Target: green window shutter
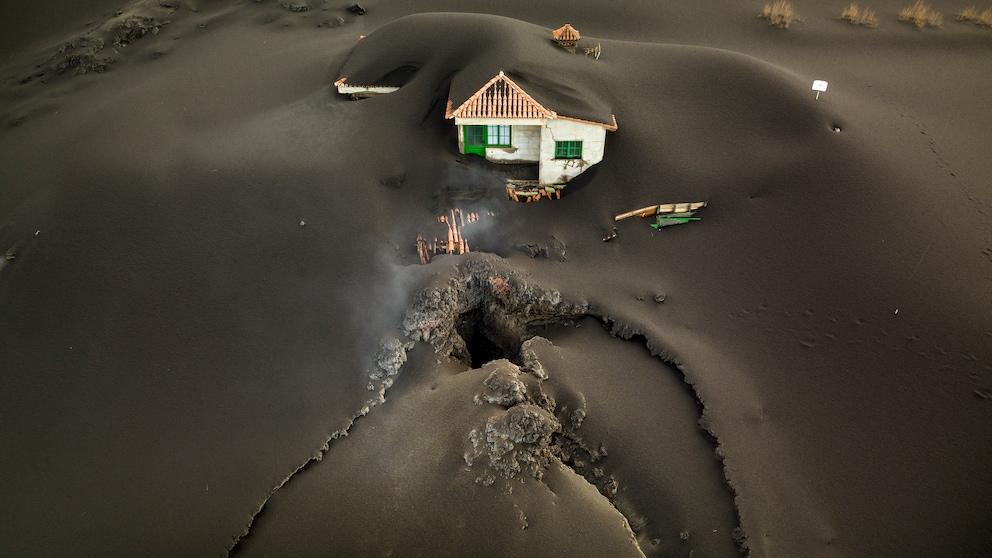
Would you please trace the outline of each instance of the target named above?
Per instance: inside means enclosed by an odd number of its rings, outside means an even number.
[[[557,141],[555,145],[555,159],[578,159],[582,157],[582,141]]]
[[[494,147],[511,147],[511,126],[507,125],[489,125],[486,127],[487,136],[486,145]]]

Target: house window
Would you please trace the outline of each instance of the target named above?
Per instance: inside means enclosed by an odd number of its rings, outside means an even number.
[[[486,142],[486,126],[469,125],[464,127],[464,141],[466,146],[485,146]]]
[[[498,147],[511,147],[511,125],[487,125],[487,146]]]
[[[578,159],[582,157],[582,141],[557,141],[555,145],[555,159]]]
[[[485,149],[488,147],[511,147],[511,125],[463,125],[465,153],[470,154],[476,154],[485,157]]]

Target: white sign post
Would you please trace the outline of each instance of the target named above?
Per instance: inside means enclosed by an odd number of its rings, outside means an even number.
[[[814,80],[812,84],[812,90],[816,90],[816,99],[818,99],[820,92],[826,92],[828,84],[826,81],[818,80]]]

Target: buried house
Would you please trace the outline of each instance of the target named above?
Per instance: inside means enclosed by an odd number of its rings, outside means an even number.
[[[607,132],[617,130],[616,118],[611,115],[611,123],[595,122],[561,115],[545,107],[501,71],[493,78],[456,107],[449,96],[445,118],[453,119],[458,131],[458,146],[461,153],[478,155],[497,163],[538,163],[538,183],[546,188],[553,188],[556,192],[569,181],[603,159]]]

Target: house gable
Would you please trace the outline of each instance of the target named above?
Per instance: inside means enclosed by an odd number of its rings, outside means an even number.
[[[489,118],[512,119],[536,119],[556,118],[557,114],[553,111],[547,109],[535,100],[501,71],[497,75],[457,108],[452,111],[450,98],[446,118]]]
[[[552,32],[553,39],[560,45],[564,47],[574,47],[581,37],[578,31],[568,23]]]

